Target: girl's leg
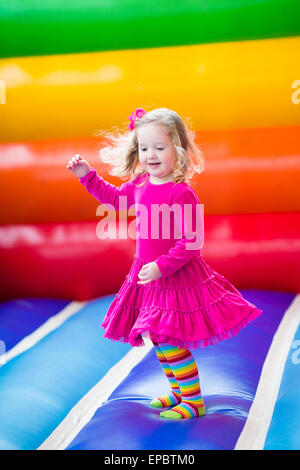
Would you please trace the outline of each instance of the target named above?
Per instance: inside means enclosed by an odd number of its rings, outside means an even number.
[[[156,398],[149,404],[153,407],[160,408],[173,406],[181,402],[181,394],[180,389],[177,382],[167,361],[159,347],[158,343],[155,342],[151,339],[155,349],[157,357],[164,372],[169,382],[171,387],[171,391],[169,395],[163,395]]]
[[[170,367],[178,383],[181,393],[181,403],[171,409],[171,410],[160,413],[160,416],[164,418],[175,419],[184,419],[196,417],[199,417],[205,414],[205,408],[201,393],[199,377],[197,366],[193,356],[189,350],[185,348],[178,348],[166,343],[159,343],[159,347],[162,353],[167,360]]]

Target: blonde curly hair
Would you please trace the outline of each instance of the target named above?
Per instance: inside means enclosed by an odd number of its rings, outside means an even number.
[[[148,112],[143,116],[135,121],[135,128],[131,131],[126,131],[122,134],[116,127],[116,135],[112,132],[99,131],[96,135],[102,135],[105,139],[109,139],[111,144],[99,150],[100,159],[114,168],[108,173],[113,176],[117,176],[122,178],[130,175],[130,181],[134,180],[140,175],[147,175],[147,171],[142,166],[139,161],[138,140],[138,129],[142,126],[148,124],[161,124],[165,126],[171,138],[175,148],[177,158],[173,172],[173,179],[175,183],[185,182],[189,183],[195,172],[202,173],[205,165],[203,153],[194,142],[195,132],[189,129],[185,124],[182,119],[175,111],[165,108],[158,108]],[[142,178],[142,185],[147,180]]]

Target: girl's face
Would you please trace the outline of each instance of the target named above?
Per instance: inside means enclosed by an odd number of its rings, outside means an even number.
[[[139,157],[140,162],[143,167],[150,175],[150,181],[159,184],[165,182],[172,181],[172,174],[176,161],[176,153],[175,148],[165,126],[160,124],[145,124],[138,129],[137,133]]]

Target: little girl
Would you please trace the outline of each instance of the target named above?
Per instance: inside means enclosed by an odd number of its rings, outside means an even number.
[[[120,176],[130,175],[131,179],[118,187],[107,182],[78,154],[69,161],[67,166],[92,195],[104,205],[108,203],[118,210],[121,196],[127,197],[128,208],[133,205],[136,209],[137,233],[136,253],[128,275],[109,308],[101,326],[105,329],[105,338],[127,342],[134,346],[144,346],[142,335],[149,335],[162,368],[170,384],[170,394],[156,397],[150,405],[158,408],[173,407],[160,413],[161,417],[169,419],[185,419],[201,417],[206,413],[200,387],[198,369],[190,349],[205,347],[231,337],[263,312],[244,298],[231,283],[207,264],[201,254],[204,238],[203,214],[197,194],[188,183],[194,171],[201,172],[205,166],[202,153],[193,142],[190,131],[176,112],[165,108],[156,109],[147,113],[141,108],[137,108],[130,117],[130,131],[114,139],[114,145],[101,150],[100,155],[103,161],[113,163],[115,169],[110,173]],[[199,164],[194,166],[193,159]]]

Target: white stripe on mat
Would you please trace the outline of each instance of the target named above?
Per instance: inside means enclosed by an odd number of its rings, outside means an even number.
[[[87,302],[70,302],[67,306],[62,309],[59,313],[52,316],[44,323],[40,327],[35,330],[29,335],[25,337],[11,349],[7,352],[0,355],[0,365],[3,365],[15,357],[19,355],[29,349],[50,333],[56,329],[60,326],[69,318],[75,314],[82,309]]]
[[[90,420],[96,411],[108,398],[116,388],[127,376],[130,372],[148,353],[152,349],[153,345],[149,338],[144,337],[145,347],[132,348],[118,363],[114,365],[98,383],[75,405],[64,419],[59,425],[51,434],[40,446],[37,450],[63,450],[68,446],[81,430]]]
[[[235,450],[262,450],[264,446],[267,434],[271,421],[275,404],[280,386],[285,365],[292,341],[299,325],[300,321],[300,295],[298,294],[293,301],[287,310],[275,334],[263,366],[256,394],[252,405],[249,412],[247,420],[235,447]]]

